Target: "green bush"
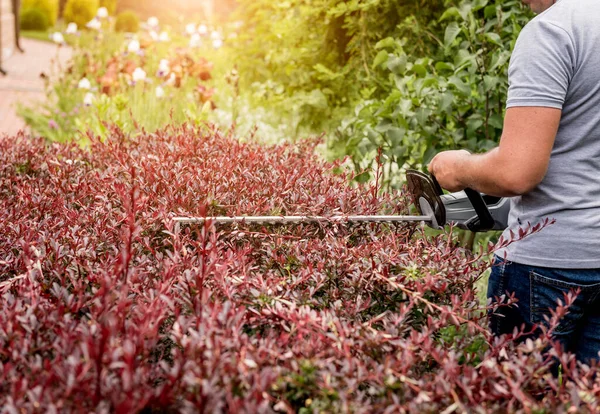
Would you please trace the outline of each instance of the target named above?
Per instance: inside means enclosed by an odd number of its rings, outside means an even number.
[[[127,32],[134,33],[139,31],[140,22],[137,14],[131,11],[124,11],[118,15],[116,21],[115,26],[115,30],[119,32]]]
[[[381,80],[370,66],[379,51],[374,47],[379,40],[389,37],[405,37],[406,31],[401,25],[408,16],[415,16],[419,22],[434,26],[444,9],[444,0],[408,0],[404,1],[388,0],[350,1],[328,0],[308,2],[301,0],[291,0],[284,2],[274,2],[270,0],[237,0],[238,5],[233,20],[241,22],[236,40],[227,42],[238,68],[241,90],[254,90],[251,105],[282,109],[295,121],[299,135],[334,129],[342,119],[351,114],[355,105],[365,99],[381,99],[383,94],[380,86]],[[416,40],[411,42],[416,47],[420,44],[419,39],[427,37],[420,33]],[[308,127],[312,132],[302,130]]]
[[[36,9],[42,13],[43,13],[46,18],[48,27],[54,26],[58,17],[58,0],[23,0],[21,5],[24,15],[28,10]]]
[[[358,172],[367,169],[377,160],[386,164],[383,182],[400,186],[398,171],[405,167],[418,168],[429,163],[437,152],[464,148],[474,152],[483,152],[497,146],[501,135],[508,83],[507,74],[509,59],[520,30],[531,19],[531,12],[517,0],[492,2],[487,0],[463,0],[456,6],[449,6],[438,20],[440,25],[435,44],[426,48],[423,55],[415,54],[406,40],[399,37],[386,37],[373,46],[378,55],[368,64],[373,74],[377,76],[383,95],[362,101],[341,125],[335,137],[329,141],[330,148],[337,157],[350,155]]]
[[[100,7],[106,7],[110,15],[114,15],[116,13],[117,5],[117,0],[100,0]]]
[[[64,15],[64,19],[66,23],[74,22],[80,27],[84,27],[96,16],[99,6],[98,0],[68,0],[65,6]]]
[[[40,31],[46,31],[50,26],[47,16],[45,12],[37,8],[25,9],[21,14],[21,29],[25,30]]]

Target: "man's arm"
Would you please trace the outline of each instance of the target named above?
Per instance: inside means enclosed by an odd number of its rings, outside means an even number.
[[[468,187],[486,194],[502,197],[511,197],[527,193],[537,186],[545,176],[561,117],[561,109],[545,107],[510,107],[506,112],[500,146],[484,154],[470,154],[465,151],[448,151],[438,154],[429,165],[429,170],[436,178],[442,187],[452,192],[461,190]]]

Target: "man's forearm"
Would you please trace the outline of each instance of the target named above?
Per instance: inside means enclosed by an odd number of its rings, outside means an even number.
[[[523,185],[525,183],[515,182],[514,176],[519,176],[514,172],[515,166],[509,165],[503,158],[499,148],[496,148],[483,154],[471,154],[460,160],[457,169],[458,179],[464,186],[486,194],[501,197],[511,197],[520,195],[530,190],[529,186]]]

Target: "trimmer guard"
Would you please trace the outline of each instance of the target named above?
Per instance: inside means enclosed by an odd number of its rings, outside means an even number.
[[[432,228],[441,229],[446,223],[446,210],[441,198],[443,191],[437,182],[431,177],[419,171],[413,170],[408,170],[406,175],[408,188],[419,214],[427,216],[432,214],[435,219],[431,224]]]

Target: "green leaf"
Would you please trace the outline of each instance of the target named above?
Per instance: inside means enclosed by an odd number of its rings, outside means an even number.
[[[417,64],[413,65],[411,69],[417,76],[421,77],[425,77],[427,73],[427,71],[425,67],[422,65]]]
[[[454,95],[451,91],[447,91],[441,96],[440,103],[440,111],[444,112],[448,110],[450,108],[454,101]]]
[[[452,44],[458,35],[461,31],[461,29],[456,22],[451,22],[446,28],[444,38],[444,46],[447,48]]]
[[[468,119],[468,120],[466,124],[467,126],[467,131],[469,134],[474,133],[480,128],[483,126],[484,122],[480,115],[475,115]]]
[[[416,117],[417,121],[421,127],[425,128],[430,122],[429,117],[432,111],[426,108],[419,108],[416,113]]]
[[[485,34],[485,37],[489,42],[499,46],[503,46],[502,45],[501,37],[496,33],[490,32]]]
[[[423,164],[425,165],[429,164],[434,157],[437,153],[438,151],[434,146],[430,146],[426,151],[423,157]]]
[[[467,96],[467,97],[471,95],[471,87],[459,78],[457,76],[453,76],[449,78],[449,83],[455,87],[462,95]]]
[[[435,65],[435,69],[439,72],[441,72],[445,70],[454,71],[454,65],[450,64],[452,63],[444,62],[437,62]]]
[[[462,19],[466,21],[472,14],[473,4],[467,2],[462,4],[460,8],[459,13],[462,18]]]
[[[483,141],[479,143],[479,147],[481,150],[488,151],[498,146],[498,145],[495,141],[489,140],[483,140]]]
[[[354,179],[356,182],[361,183],[363,184],[368,182],[371,178],[371,176],[370,172],[366,171],[363,172],[355,176]]]
[[[473,6],[472,10],[475,11],[479,10],[483,8],[488,5],[489,0],[474,0],[473,2]]]
[[[368,126],[366,130],[366,135],[368,139],[373,145],[378,146],[380,145],[380,134],[376,132]]]
[[[393,147],[400,145],[402,141],[402,140],[406,134],[406,130],[404,128],[392,127],[386,133],[386,135],[392,146]]]
[[[487,19],[491,19],[495,17],[496,17],[497,11],[496,5],[490,5],[484,8],[484,17]]]
[[[467,49],[461,49],[456,53],[455,57],[454,62],[456,69],[460,68],[461,67],[466,67],[475,64],[475,60],[476,56],[470,53]]]
[[[330,70],[330,69],[323,65],[319,63],[320,64],[316,64],[313,68],[319,73],[325,75],[328,80],[333,80],[344,77],[344,73],[337,73]]]
[[[498,114],[494,114],[489,117],[488,122],[489,125],[497,129],[502,129],[503,127],[503,119],[502,115]]]
[[[402,159],[407,154],[408,150],[409,149],[405,146],[396,146],[392,148],[392,152],[394,156],[398,159]]]
[[[496,88],[500,82],[501,81],[499,77],[486,75],[485,74],[484,79],[483,86],[485,91],[490,91]]]
[[[405,54],[398,56],[393,55],[389,56],[387,64],[388,69],[395,74],[399,75],[403,74],[406,68],[408,58]]]
[[[389,129],[393,127],[393,122],[389,119],[382,119],[375,128],[376,131],[382,133],[386,133]]]
[[[396,45],[396,40],[392,37],[388,37],[384,39],[383,39],[376,43],[375,48],[375,49],[390,48],[394,48]]]
[[[459,11],[456,7],[450,7],[445,11],[439,19],[440,23],[441,22],[447,19],[456,18],[461,17]]]
[[[423,79],[418,79],[415,83],[415,88],[419,94],[422,94],[423,90],[432,86],[436,86],[440,83],[439,82],[437,77],[430,76]],[[436,93],[437,91],[433,92]]]
[[[511,51],[505,50],[495,54],[492,57],[491,61],[491,65],[487,71],[491,72],[495,70],[499,67],[505,64],[510,58]]]
[[[407,117],[413,114],[412,109],[412,101],[409,99],[403,99],[399,102],[398,107],[399,113],[406,118]]]
[[[386,63],[388,60],[389,55],[387,51],[383,50],[382,49],[377,55],[374,60],[372,67],[373,69],[378,67],[384,63]]]

